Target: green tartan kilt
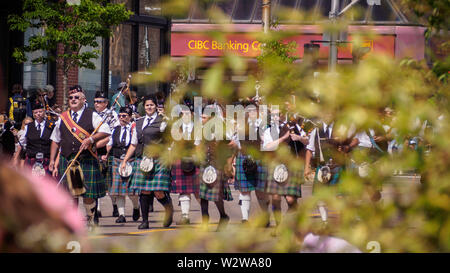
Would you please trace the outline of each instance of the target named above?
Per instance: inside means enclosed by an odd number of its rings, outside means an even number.
[[[267,169],[269,169],[267,181],[266,193],[271,194],[285,195],[289,195],[298,197],[302,196],[301,190],[301,186],[304,182],[303,177],[303,171],[292,171],[288,168],[289,175],[286,181],[282,183],[279,183],[274,180],[273,176],[276,165],[272,165]]]
[[[215,183],[209,184],[204,183],[202,179],[203,172],[206,167],[201,167],[199,174],[197,177],[200,191],[199,196],[202,199],[213,201],[217,201],[221,200],[232,201],[233,199],[230,188],[221,170],[216,169],[217,173],[217,179]]]
[[[85,198],[95,198],[93,199],[104,197],[106,194],[106,184],[103,176],[100,171],[98,160],[92,156],[84,155],[76,160],[80,163],[81,168],[83,172],[84,180],[84,184],[87,191],[81,196]],[[69,161],[75,157],[74,154],[67,159],[61,155],[59,163],[58,172],[61,176],[65,172],[69,164]],[[64,177],[63,181],[67,189],[67,177]]]
[[[158,159],[154,159],[154,164],[153,168],[150,172],[146,173],[142,172],[139,167],[142,160],[142,158],[136,158],[133,165],[133,175],[130,190],[134,190],[135,192],[148,191],[165,191],[170,192],[171,186],[171,172],[170,168],[164,167],[160,164]]]
[[[265,191],[267,176],[267,171],[262,164],[263,163],[259,160],[256,161],[257,167],[257,172],[252,176],[247,176],[245,172],[243,167],[243,163],[245,159],[245,155],[239,154],[236,158],[235,184],[234,182],[235,189],[241,192],[248,192],[256,190],[257,191],[263,192]]]
[[[108,189],[109,194],[117,196],[136,195],[137,192],[129,189],[129,185],[133,176],[133,172],[128,178],[124,178],[119,175],[118,169],[122,161],[122,160],[110,156],[108,159],[108,166],[109,166],[106,178]],[[129,163],[133,165],[133,162]]]

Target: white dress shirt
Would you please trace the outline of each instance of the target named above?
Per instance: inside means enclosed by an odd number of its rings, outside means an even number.
[[[31,124],[31,123],[25,126],[22,134],[20,135],[19,140],[21,146],[25,146],[27,144],[26,141],[26,135],[28,130],[28,126],[32,125]],[[40,125],[40,136],[41,138],[45,127],[46,122],[44,119],[40,124],[36,119],[34,122],[34,126],[35,126],[37,130],[38,126],[39,125]]]
[[[53,142],[60,143],[61,141],[61,134],[60,130],[61,122],[62,122],[60,117],[55,124],[55,129],[54,129],[50,138]],[[93,127],[96,128],[99,126],[102,121],[102,119],[99,114],[94,111],[93,113],[92,124]],[[97,132],[111,134],[110,128],[107,124],[103,123],[97,131]],[[82,109],[76,112],[77,114],[77,120],[73,121],[78,122],[85,109],[85,107],[82,108]],[[73,116],[73,112],[71,110],[70,113],[71,117]]]

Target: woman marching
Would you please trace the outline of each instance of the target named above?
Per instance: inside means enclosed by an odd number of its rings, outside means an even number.
[[[132,177],[132,168],[129,164],[129,169],[124,172],[120,171],[119,170],[123,158],[124,158],[131,143],[133,133],[135,133],[135,123],[131,122],[133,111],[128,107],[121,107],[118,114],[120,125],[113,129],[112,134],[106,147],[107,153],[102,156],[102,160],[106,162],[108,159],[108,171],[106,177],[107,184],[109,185],[109,193],[111,197],[115,199],[118,207],[118,218],[116,219],[116,223],[126,223],[125,212],[125,197],[128,195],[133,205],[133,221],[137,221],[140,217],[138,193],[128,188],[130,182]],[[132,155],[128,162],[132,162],[134,159],[134,155]]]
[[[138,229],[149,229],[148,217],[151,194],[153,192],[158,201],[162,204],[165,209],[165,216],[163,226],[166,227],[171,226],[173,214],[173,207],[169,192],[171,188],[171,178],[170,169],[162,165],[158,158],[157,145],[162,143],[166,124],[162,115],[158,115],[157,110],[157,100],[155,96],[147,95],[143,101],[146,115],[136,121],[136,125],[132,137],[131,144],[120,166],[123,171],[126,167],[126,163],[132,156],[135,152],[135,160],[133,168],[133,176],[130,189],[140,192],[140,203],[143,222],[138,227]]]

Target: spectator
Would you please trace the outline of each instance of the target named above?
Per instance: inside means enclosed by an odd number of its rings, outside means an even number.
[[[23,92],[22,85],[20,84],[14,84],[12,89],[12,93],[13,95],[9,98],[7,102],[7,106],[8,116],[11,121],[14,121],[14,125],[16,129],[19,129],[22,122],[25,117],[26,117],[27,113],[27,99],[23,97]],[[31,115],[31,108],[30,110],[30,117]]]
[[[54,90],[54,87],[51,85],[45,85],[47,86],[43,89],[46,91],[46,96],[47,94],[46,100],[49,106],[49,107],[53,107],[56,103],[56,98]]]
[[[128,88],[122,92],[123,95],[120,95],[123,88],[126,88],[126,82],[121,82],[118,86],[117,90],[118,92],[112,97],[111,102],[113,104],[117,97],[117,102],[114,107],[114,111],[118,114],[121,107],[123,107],[126,105],[126,101],[125,97],[129,96],[129,92],[130,92],[129,88]]]

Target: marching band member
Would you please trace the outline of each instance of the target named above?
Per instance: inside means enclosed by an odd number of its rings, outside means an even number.
[[[200,175],[198,176],[200,193],[199,191],[202,220],[206,225],[209,221],[209,201],[213,201],[218,209],[220,216],[219,224],[216,231],[219,231],[226,226],[230,219],[225,210],[223,201],[233,201],[230,188],[223,173],[223,168],[225,165],[226,158],[229,158],[226,153],[230,150],[224,143],[224,138],[219,136],[225,132],[223,129],[224,122],[220,115],[220,107],[213,105],[207,105],[203,110],[201,116],[203,127],[203,135],[205,139],[197,147],[198,150],[206,152],[205,159],[200,168]],[[216,113],[214,119],[215,123],[208,129],[208,121],[211,121],[211,113]],[[211,128],[214,128],[214,132],[212,132]]]
[[[272,207],[277,226],[281,221],[281,196],[284,196],[288,205],[288,210],[294,210],[297,205],[297,199],[302,196],[301,189],[302,179],[301,174],[301,170],[295,168],[296,164],[291,164],[287,166],[283,164],[269,164],[269,175],[267,181],[267,186],[266,190],[267,194],[271,195]],[[266,129],[264,133],[263,144],[264,151],[273,151],[281,145],[288,145],[290,151],[297,160],[301,159],[302,152],[309,139],[304,134],[297,126],[298,124],[283,123],[279,127],[280,121],[284,119],[280,114],[279,109],[271,109],[271,128]]]
[[[108,160],[108,174],[106,177],[107,183],[109,186],[109,193],[112,199],[116,200],[118,209],[118,218],[116,219],[116,223],[126,223],[125,212],[125,196],[128,196],[132,202],[133,206],[133,221],[137,221],[140,216],[138,195],[135,192],[128,189],[129,182],[131,181],[131,173],[121,173],[119,167],[131,143],[132,135],[135,130],[135,123],[131,122],[133,111],[128,107],[121,107],[119,111],[119,125],[114,128],[106,148],[107,148],[107,153],[101,157],[103,161]],[[128,172],[132,170],[131,165],[130,164]],[[130,160],[134,159],[133,155]]]
[[[243,223],[247,222],[249,217],[251,200],[251,191],[255,191],[256,196],[260,207],[263,213],[266,223],[263,225],[270,226],[270,218],[268,209],[269,201],[265,191],[267,175],[267,171],[262,165],[261,161],[256,159],[250,155],[251,150],[260,150],[261,141],[260,132],[262,124],[262,118],[258,116],[258,107],[251,101],[249,101],[243,105],[246,106],[245,140],[241,141],[240,139],[238,144],[239,152],[236,158],[235,179],[234,183],[235,189],[240,190],[239,201],[241,209]]]
[[[170,195],[171,183],[170,168],[165,167],[158,159],[158,154],[152,146],[146,147],[148,145],[159,145],[163,140],[163,135],[166,126],[163,117],[157,113],[157,101],[154,95],[149,95],[144,97],[145,117],[138,119],[136,123],[135,133],[133,133],[130,147],[129,147],[125,157],[122,161],[120,168],[125,169],[126,164],[134,152],[136,158],[134,163],[133,174],[134,172],[130,189],[140,192],[140,200],[141,212],[143,221],[138,227],[138,229],[149,229],[148,217],[150,202],[150,196],[153,192],[157,200],[162,204],[165,209],[165,216],[163,226],[166,227],[171,226],[173,214],[173,207]]]
[[[25,126],[24,131],[19,140],[20,145],[18,147],[17,155],[19,155],[24,146],[26,147],[25,152],[26,156],[25,161],[26,164],[33,167],[33,173],[36,175],[40,175],[51,174],[48,169],[50,157],[50,150],[51,142],[50,137],[54,128],[54,124],[45,121],[46,115],[44,105],[38,103],[36,104],[31,104],[34,122]]]
[[[320,184],[327,185],[335,185],[339,183],[340,175],[346,163],[346,156],[359,142],[357,138],[353,137],[351,130],[347,133],[346,138],[339,138],[335,132],[334,128],[334,122],[329,122],[332,120],[328,115],[325,120],[319,126],[312,131],[309,137],[309,142],[306,148],[305,165],[305,178],[310,176],[312,172],[311,166],[315,168],[314,188],[315,187]],[[323,202],[319,202],[318,206],[321,217],[324,222],[327,222],[328,216],[325,204]]]
[[[197,200],[199,200],[199,182],[198,178],[199,174],[199,169],[193,157],[195,146],[199,142],[194,142],[194,124],[191,119],[193,115],[193,107],[189,108],[186,104],[186,107],[181,109],[181,123],[178,132],[172,132],[172,136],[179,133],[180,139],[176,139],[172,148],[173,154],[177,158],[171,170],[172,180],[172,193],[179,193],[179,203],[181,207],[181,218],[177,223],[177,225],[185,225],[190,223],[189,214],[190,210],[191,194],[194,194]],[[175,130],[177,129],[174,125],[171,130]]]
[[[114,128],[120,125],[118,116],[115,111],[108,111],[107,105],[109,101],[106,93],[100,91],[96,91],[94,98],[94,107],[95,111],[99,114],[101,118],[106,118],[104,122],[109,126],[111,133],[114,129]],[[109,138],[105,138],[97,142],[96,146],[98,155],[100,160],[99,163],[102,173],[105,178],[108,169],[107,165],[107,161],[100,159],[107,153],[106,148]],[[113,205],[113,217],[117,217],[119,216],[116,199],[110,195],[111,200]],[[96,200],[97,205],[96,212],[96,216],[101,217],[101,211],[100,200]]]
[[[89,228],[93,228],[93,215],[96,206],[95,199],[105,196],[106,186],[104,179],[100,171],[98,160],[95,153],[92,150],[92,145],[109,135],[110,131],[107,124],[102,124],[102,119],[93,109],[85,107],[86,98],[84,92],[81,87],[77,85],[70,88],[68,93],[69,103],[69,110],[62,113],[59,120],[55,123],[55,128],[50,138],[52,141],[50,153],[50,157],[49,170],[53,172],[53,176],[56,177],[63,174],[80,149],[82,151],[80,155],[73,166],[77,169],[72,172],[72,169],[64,179],[74,197],[82,196],[87,215]],[[58,168],[55,168],[55,159],[59,150],[61,150]],[[98,131],[92,135],[91,134],[98,127]]]

